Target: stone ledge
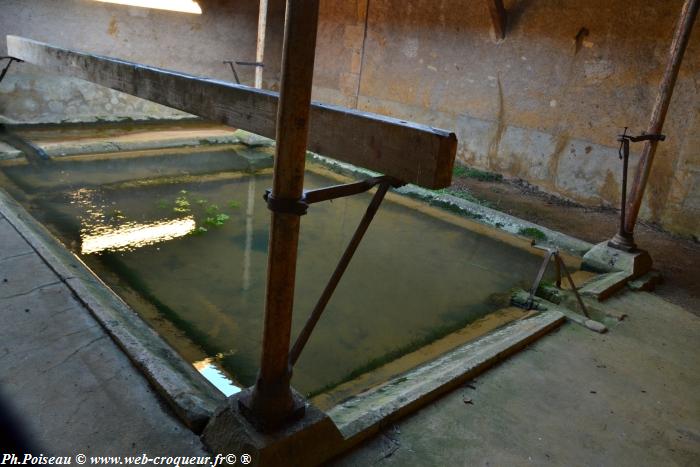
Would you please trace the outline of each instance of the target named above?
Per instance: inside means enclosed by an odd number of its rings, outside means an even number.
[[[347,443],[351,446],[376,433],[384,426],[430,402],[436,398],[479,374],[508,357],[562,324],[565,320],[564,314],[548,311],[515,322],[473,342],[464,345],[434,360],[396,377],[385,383],[349,399],[330,410],[328,414],[345,438]]]
[[[499,211],[449,194],[433,191],[409,184],[392,191],[408,197],[424,201],[428,204],[437,206],[462,215],[477,222],[517,236],[521,230],[529,228],[537,229],[545,234],[548,239],[544,243],[553,245],[570,254],[579,257],[591,249],[592,244],[584,241]],[[314,161],[340,174],[352,177],[369,177],[381,175],[371,171],[309,152],[309,157]]]

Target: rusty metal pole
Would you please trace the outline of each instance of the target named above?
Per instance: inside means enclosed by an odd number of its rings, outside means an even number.
[[[272,430],[284,424],[303,412],[303,403],[293,396],[290,385],[291,371],[289,365],[289,352],[300,219],[298,214],[275,208],[268,202],[272,210],[268,255],[267,284],[261,362],[258,378],[249,398],[240,400],[242,411],[251,422],[264,431]],[[276,142],[272,196],[279,205],[293,205],[301,199],[303,192],[304,173],[309,123],[309,117],[319,6],[319,0],[287,0],[279,107],[277,115]]]
[[[700,4],[700,0],[686,0],[682,8],[679,21],[673,37],[665,70],[656,99],[647,132],[649,134],[658,134],[662,132],[663,126],[684,54]],[[627,233],[632,234],[636,223],[658,143],[655,139],[645,143],[632,185],[625,223],[625,229]]]

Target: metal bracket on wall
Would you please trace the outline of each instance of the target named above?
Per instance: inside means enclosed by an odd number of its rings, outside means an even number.
[[[222,64],[228,64],[233,72],[234,78],[237,84],[241,84],[240,78],[234,65],[243,66],[250,66],[264,68],[264,64],[260,62],[235,61],[228,60],[224,60]]]
[[[0,141],[3,141],[8,144],[23,152],[29,163],[36,165],[41,163],[45,163],[51,159],[46,152],[40,147],[11,131],[11,128],[5,124],[0,124]]]
[[[266,190],[264,197],[270,211],[301,216],[306,214],[309,205],[324,201],[327,201],[358,194],[365,192],[376,186],[379,186],[368,207],[313,310],[291,349],[289,359],[290,370],[294,366],[334,292],[383,200],[389,187],[399,187],[406,184],[396,179],[388,176],[379,176],[352,183],[305,191],[300,199],[296,200],[274,198],[270,189]]]
[[[29,162],[34,164],[49,160],[49,157],[44,150],[16,134],[12,132],[10,128],[4,124],[0,124],[0,140],[22,151]],[[1,56],[0,61],[8,60],[5,66],[0,73],[0,83],[4,78],[13,62],[23,63],[24,61],[15,57],[9,56]]]
[[[8,62],[0,73],[0,82],[2,82],[10,67],[13,62],[23,63],[24,61],[20,59],[10,56],[2,56],[1,58],[0,56],[0,61],[4,60],[8,60]]]

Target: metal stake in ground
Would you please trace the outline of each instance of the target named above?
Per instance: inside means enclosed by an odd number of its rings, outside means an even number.
[[[628,165],[630,150],[630,142],[636,142],[645,141],[656,142],[665,140],[665,135],[659,134],[643,134],[637,137],[627,135],[627,126],[622,134],[617,138],[621,145],[619,152],[620,158],[623,162],[620,224],[618,233],[607,243],[609,247],[629,252],[636,251],[637,248],[633,238],[633,232],[627,229],[625,224],[626,216],[626,203],[627,189]]]
[[[270,431],[303,414],[304,404],[293,396],[290,386],[289,352],[300,219],[300,213],[277,208],[272,213],[268,258],[267,282],[261,364],[257,381],[251,395],[241,401],[241,409],[248,419],[263,431]],[[272,195],[278,206],[293,205],[300,202],[303,192],[305,161],[309,123],[309,116],[319,5],[319,0],[288,0],[283,51],[281,87],[276,130],[277,139]]]
[[[590,319],[588,311],[568,270],[559,253],[558,249],[553,247],[536,245],[533,239],[531,246],[546,252],[545,257],[537,274],[534,282],[530,290],[528,298],[525,304],[528,310],[532,309],[535,305],[535,296],[549,264],[552,259],[554,259],[556,275],[556,285],[559,289],[561,285],[561,271],[563,270],[569,283],[571,289],[574,293],[583,315]]]

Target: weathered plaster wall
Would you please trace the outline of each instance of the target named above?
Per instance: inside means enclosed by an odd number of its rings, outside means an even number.
[[[510,15],[506,40],[496,41],[485,1],[380,0],[324,1],[323,5],[315,81],[315,97],[340,104],[456,130],[460,141],[458,158],[463,163],[521,178],[550,192],[590,205],[618,205],[622,170],[614,137],[627,125],[635,132],[645,130],[682,0],[624,0],[505,0]],[[700,147],[697,134],[700,85],[700,27],[696,27],[679,78],[665,128],[668,138],[658,152],[642,216],[678,232],[700,236]],[[636,167],[639,148],[634,148],[632,170]]]
[[[42,123],[106,121],[193,118],[191,115],[160,105],[79,80],[53,75],[47,77],[27,66],[17,66],[21,71],[11,71],[0,85],[0,120],[9,123]]]
[[[2,0],[2,11],[0,15],[0,54],[5,55],[6,49],[5,36],[10,33],[63,46],[121,58],[198,75],[233,80],[230,68],[221,62],[228,59],[253,61],[255,57],[255,44],[257,25],[257,0],[203,0],[203,15],[196,15],[100,3],[90,0]],[[13,64],[10,72],[0,86],[0,115],[16,121],[51,122],[70,120],[83,121],[128,118],[168,118],[189,116],[180,112],[77,80],[48,75],[28,64]],[[252,83],[254,72],[251,68],[241,68],[239,72],[243,83]]]
[[[322,0],[313,98],[457,130],[460,162],[521,178],[548,191],[590,205],[618,205],[621,174],[614,136],[626,125],[636,132],[645,129],[682,0],[504,0],[509,13],[507,38],[499,42],[493,35],[486,0],[350,0],[344,1]],[[4,0],[0,22],[0,51],[4,50],[4,34],[18,34],[63,45],[200,75],[232,80],[230,70],[220,62],[225,59],[253,60],[257,22],[257,0],[200,0],[205,14],[200,16],[103,4],[87,0]],[[700,120],[698,116],[700,85],[700,27],[695,27],[680,75],[665,128],[669,140],[660,146],[641,216],[682,234],[700,236]],[[81,82],[46,76],[26,65],[15,66],[0,87],[0,113],[22,120],[55,121],[70,119],[173,117],[183,114]],[[270,0],[266,49],[265,88],[278,88],[285,0]],[[253,83],[253,69],[242,69],[243,83]],[[633,148],[632,170],[636,165],[639,147]]]

